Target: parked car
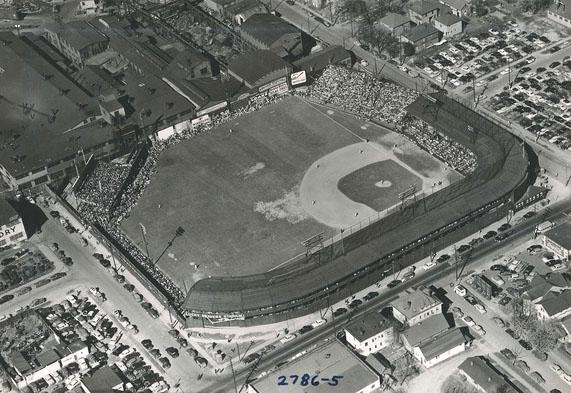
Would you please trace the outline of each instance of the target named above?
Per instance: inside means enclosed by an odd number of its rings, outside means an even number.
[[[532,346],[530,343],[522,339],[521,338],[518,342],[524,349],[528,350],[532,350],[533,347]]]
[[[450,259],[450,255],[446,254],[442,254],[441,256],[436,259],[437,264],[438,263],[442,263]]]
[[[314,329],[313,328],[311,325],[306,325],[304,326],[300,329],[299,328],[299,332],[300,334],[304,334]]]
[[[497,317],[494,317],[493,320],[499,327],[503,328],[505,327],[505,323],[504,322],[501,318]]]
[[[394,280],[388,283],[387,286],[389,288],[393,288],[397,286],[401,283],[402,283],[402,281],[397,279],[395,280]]]
[[[516,359],[516,355],[509,349],[505,348],[500,351],[508,360],[512,361]]]
[[[541,374],[540,374],[536,371],[534,371],[534,372],[530,374],[530,376],[536,383],[541,384],[545,383],[545,379],[543,378]]]
[[[513,330],[508,328],[504,331],[513,338],[517,340],[519,340],[520,336],[514,331]]]
[[[526,373],[530,371],[530,368],[525,361],[520,359],[515,362],[515,366],[519,368]]]
[[[167,349],[166,347],[166,351],[171,357],[176,358],[179,356],[179,352],[176,348],[172,347],[168,347]]]
[[[467,295],[467,291],[466,288],[461,285],[456,285],[454,288],[454,290],[458,295],[463,297]]]
[[[333,312],[333,314],[336,318],[337,317],[346,313],[347,311],[347,309],[342,307],[337,309]]]

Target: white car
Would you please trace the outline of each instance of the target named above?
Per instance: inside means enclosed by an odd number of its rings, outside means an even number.
[[[428,270],[436,266],[436,263],[434,262],[429,262],[425,264],[424,263],[423,268],[426,270]]]
[[[474,306],[478,312],[480,312],[482,314],[486,313],[487,311],[483,305],[479,304],[475,304]]]
[[[486,332],[481,325],[474,325],[472,328],[479,334],[483,336],[484,334],[485,336]]]
[[[502,75],[505,75],[509,73],[511,71],[507,68],[503,70],[499,73]]]
[[[398,67],[401,71],[406,72],[408,71],[407,67],[403,65]]]
[[[283,344],[284,344],[293,340],[298,336],[295,334],[289,334],[285,336],[279,341]]]
[[[311,324],[312,327],[315,328],[320,326],[326,323],[327,321],[324,319],[320,319],[316,321]]]
[[[466,325],[471,327],[476,325],[476,324],[472,318],[468,316],[464,316],[462,319],[466,324]]]
[[[481,80],[477,82],[476,85],[476,86],[480,86],[480,87],[488,84],[487,83],[485,80]]]
[[[493,35],[494,35],[494,36],[499,34],[499,31],[493,28],[488,30],[490,31],[489,32]]]
[[[129,347],[119,354],[119,357],[122,359],[131,354],[135,352],[135,349],[131,347]]]
[[[567,374],[563,373],[564,374],[560,374],[560,378],[568,384],[571,385],[571,376]]]
[[[549,366],[552,371],[559,375],[565,374],[564,370],[561,367],[561,366],[555,363],[551,363],[550,366]]]
[[[467,291],[466,288],[461,285],[456,285],[454,289],[454,290],[458,295],[463,297],[467,295]]]

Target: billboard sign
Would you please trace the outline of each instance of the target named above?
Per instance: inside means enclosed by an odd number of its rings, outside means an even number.
[[[299,71],[301,72],[296,72],[291,74],[291,85],[294,86],[303,84],[307,82],[306,73],[305,71]]]

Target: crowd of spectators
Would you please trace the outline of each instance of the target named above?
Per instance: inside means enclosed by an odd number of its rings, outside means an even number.
[[[354,113],[368,119],[373,119],[394,125],[399,124],[401,119],[406,113],[405,108],[418,97],[418,93],[387,81],[379,79],[362,72],[358,72],[341,66],[329,66],[323,73],[307,90],[307,96],[327,104],[334,105],[342,110]]]
[[[123,163],[98,163],[95,169],[86,181],[78,193],[80,199],[79,212],[86,221],[100,224],[127,253],[129,257],[145,269],[162,287],[174,301],[176,306],[181,306],[186,295],[171,279],[158,268],[154,264],[138,247],[130,241],[120,229],[121,221],[128,216],[131,209],[135,207],[139,199],[155,174],[158,161],[162,152],[169,147],[182,141],[203,133],[221,124],[231,121],[237,117],[255,111],[284,97],[282,96],[267,97],[262,96],[231,112],[227,110],[212,117],[210,123],[198,125],[175,134],[164,140],[152,140],[150,143],[147,159],[141,163],[138,173],[131,183],[125,185],[118,204],[113,203],[115,198],[131,171],[137,169]]]
[[[323,73],[307,90],[304,94],[312,99],[328,105],[332,105],[342,110],[350,112],[366,119],[378,120],[388,125],[401,133],[420,147],[449,165],[463,175],[467,175],[473,172],[477,164],[475,155],[469,149],[438,132],[423,121],[407,116],[405,108],[418,97],[418,93],[400,86],[388,81],[378,79],[365,73],[338,66],[329,66]]]

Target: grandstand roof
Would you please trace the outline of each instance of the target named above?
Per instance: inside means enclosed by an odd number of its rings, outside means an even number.
[[[309,260],[303,259],[268,272],[240,277],[214,277],[197,281],[190,290],[184,304],[186,310],[203,314],[218,314],[238,312],[253,315],[305,307],[305,303],[324,297],[344,279],[354,278],[354,273],[360,271],[363,275],[379,261],[379,249],[384,251],[381,261],[385,262],[405,246],[424,238],[438,229],[444,228],[473,212],[501,199],[509,197],[518,186],[527,184],[528,158],[523,146],[514,136],[472,111],[442,94],[432,95],[440,101],[435,104],[424,97],[418,99],[408,107],[408,111],[419,117],[424,117],[451,138],[471,149],[477,157],[478,167],[471,175],[425,198],[418,204],[417,209],[411,208],[392,214],[371,225],[366,233],[358,232],[344,238],[345,254],[324,263],[319,263],[317,257]],[[466,130],[469,124],[478,132],[475,140]],[[437,120],[428,108],[435,105],[439,108]]]
[[[352,61],[352,56],[350,52],[340,45],[333,45],[327,47],[322,50],[313,53],[298,60],[293,63],[296,68],[307,71],[308,72],[321,70],[332,64],[349,61]]]

